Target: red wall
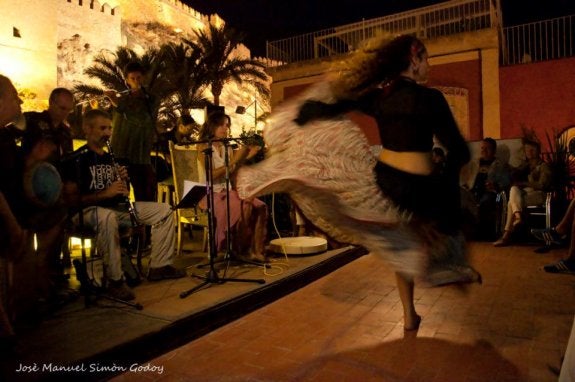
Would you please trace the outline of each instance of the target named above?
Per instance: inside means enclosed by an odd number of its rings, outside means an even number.
[[[479,60],[473,60],[469,61],[465,61],[432,66],[430,70],[428,86],[443,86],[464,88],[468,90],[469,112],[469,133],[468,140],[478,140],[483,138],[482,133],[482,109],[481,76],[481,65]]]
[[[518,138],[522,136],[521,125],[534,129],[541,141],[546,142],[545,132],[560,131],[565,127],[575,125],[575,57],[538,63],[502,67],[499,72],[500,89],[501,139]],[[469,101],[470,141],[482,140],[482,114],[481,69],[479,60],[473,60],[432,66],[428,86],[451,86],[469,89]],[[376,125],[370,118],[359,115],[351,115],[352,119],[361,124],[371,144],[380,143]],[[305,89],[309,85],[298,85],[284,89],[284,99],[288,99]]]
[[[542,142],[546,141],[545,134],[546,129],[550,134],[554,130],[559,131],[568,126],[575,125],[575,58],[570,58],[543,62],[503,67],[500,70],[501,126],[502,138],[516,138],[522,136],[521,126],[523,125],[535,131]]]
[[[470,132],[469,140],[478,140],[482,138],[481,133],[481,70],[479,60],[473,60],[447,64],[436,65],[431,68],[428,85],[433,86],[461,87],[469,90],[469,110]],[[362,129],[366,135],[370,144],[379,144],[381,143],[376,123],[372,118],[358,113],[350,113],[350,118],[356,122]],[[305,84],[284,88],[283,100],[286,100],[296,95],[304,90],[310,84]]]

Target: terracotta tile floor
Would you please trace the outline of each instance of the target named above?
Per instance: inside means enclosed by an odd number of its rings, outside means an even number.
[[[285,297],[200,338],[141,365],[151,370],[118,375],[114,381],[378,381],[557,381],[557,376],[550,369],[560,367],[575,313],[575,277],[568,275],[551,275],[540,270],[542,265],[565,256],[565,250],[557,250],[544,255],[534,253],[531,246],[494,248],[488,243],[471,243],[471,261],[483,275],[483,285],[473,285],[464,290],[453,287],[426,289],[416,288],[416,307],[424,319],[417,333],[404,333],[402,325],[402,312],[392,273],[383,262],[371,255],[364,256],[309,285]]]

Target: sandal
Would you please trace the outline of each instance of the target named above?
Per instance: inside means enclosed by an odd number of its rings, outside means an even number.
[[[510,243],[510,239],[507,234],[506,236],[505,233],[501,238],[493,243],[493,246],[496,247],[504,247],[509,245]]]
[[[546,264],[543,268],[545,272],[552,273],[571,274],[575,274],[575,263],[574,265],[571,261],[565,260],[560,260],[559,262],[547,265]]]
[[[555,228],[544,229],[531,229],[531,234],[536,238],[541,241],[551,244],[555,244],[559,245],[563,243],[566,239],[566,235],[562,235],[557,232]]]

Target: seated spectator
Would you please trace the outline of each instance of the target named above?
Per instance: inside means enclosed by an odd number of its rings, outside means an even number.
[[[462,170],[460,181],[462,189],[462,208],[466,211],[471,211],[477,222],[476,234],[481,238],[487,238],[495,236],[496,204],[497,194],[501,191],[507,191],[510,184],[510,178],[508,169],[500,160],[496,158],[497,142],[492,138],[484,138],[480,147],[480,157],[469,162]]]
[[[90,110],[84,116],[83,130],[86,136],[87,144],[75,151],[63,165],[64,190],[70,204],[83,206],[82,215],[85,225],[93,227],[96,231],[96,248],[103,255],[108,283],[108,294],[122,300],[131,300],[135,298],[134,293],[124,283],[121,262],[121,250],[118,230],[121,226],[131,226],[131,215],[126,201],[130,192],[126,182],[128,174],[125,167],[118,166],[112,156],[103,150],[113,131],[111,117],[106,112],[99,110]],[[148,279],[152,281],[171,278],[179,278],[185,276],[185,271],[174,268],[172,264],[175,251],[175,226],[173,212],[169,205],[153,202],[135,202],[134,209],[139,224],[151,225],[152,244]],[[74,223],[79,224],[79,214],[73,217]]]
[[[214,139],[212,146],[212,172],[214,196],[214,214],[216,225],[215,235],[217,251],[226,250],[227,218],[225,153],[224,148],[229,147],[229,175],[233,176],[239,166],[256,155],[261,148],[257,146],[241,146],[237,151],[232,151],[230,146],[225,146],[220,140],[228,137],[231,121],[229,116],[222,112],[215,112],[210,114],[201,131],[200,140]],[[233,254],[237,257],[252,261],[265,262],[265,241],[267,237],[267,205],[259,199],[241,200],[233,187],[229,191],[231,245]],[[203,150],[206,145],[202,145],[198,148],[203,152],[198,157],[200,172],[200,182],[205,182],[205,164]],[[200,207],[206,209],[205,197],[200,203]]]
[[[524,140],[523,147],[526,160],[514,172],[513,177],[513,185],[510,190],[507,211],[506,222],[503,235],[500,239],[493,243],[494,246],[499,247],[509,245],[511,240],[511,235],[522,224],[522,212],[525,205],[539,205],[544,203],[546,196],[546,192],[550,191],[552,183],[552,171],[550,166],[542,160],[541,155],[540,143],[530,140]]]
[[[575,274],[575,226],[574,222],[575,216],[575,198],[570,203],[567,210],[561,220],[556,226],[549,229],[532,229],[531,232],[535,237],[543,241],[554,244],[561,244],[570,237],[569,242],[568,257],[555,263],[546,265],[542,268],[547,272],[552,273],[558,273]]]

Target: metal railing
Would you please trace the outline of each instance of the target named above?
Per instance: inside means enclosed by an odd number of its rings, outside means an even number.
[[[469,31],[491,28],[501,28],[501,21],[499,0],[454,0],[400,13],[336,27],[280,40],[266,43],[266,55],[268,59],[289,63],[297,62],[347,53],[356,50],[362,41],[383,32],[394,34],[412,34],[421,38],[434,38]]]
[[[502,36],[501,47],[501,61],[502,65],[510,65],[535,62],[570,57],[575,54],[575,15],[572,15],[548,20],[504,28]]]

